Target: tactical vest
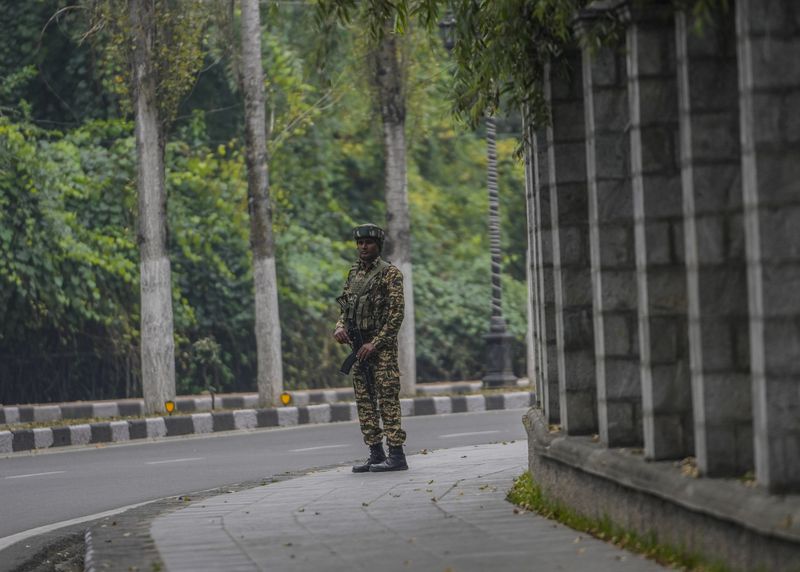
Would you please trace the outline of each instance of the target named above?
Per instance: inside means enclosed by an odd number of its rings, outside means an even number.
[[[364,332],[373,332],[378,329],[379,325],[375,320],[374,296],[371,295],[372,287],[376,281],[391,264],[379,258],[374,267],[361,279],[350,282],[343,310],[345,321],[354,321],[358,328]]]

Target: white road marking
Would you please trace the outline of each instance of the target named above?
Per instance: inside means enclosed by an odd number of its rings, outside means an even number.
[[[500,430],[489,430],[485,431],[466,432],[458,433],[454,433],[450,434],[440,435],[439,438],[450,438],[470,436],[490,434],[500,433]]]
[[[30,474],[16,475],[10,476],[6,476],[5,479],[14,479],[32,477],[48,475],[59,474],[66,472],[64,471],[53,471],[51,472],[46,472]]]
[[[149,501],[138,503],[96,514],[80,517],[57,523],[42,526],[1,538],[0,539],[0,551],[18,542],[65,527],[111,516],[148,504],[156,501]]]
[[[338,444],[336,445],[331,445],[311,447],[305,448],[293,449],[288,452],[303,452],[319,450],[327,449],[344,448],[352,446],[348,444]]]
[[[151,465],[173,463],[193,461],[203,460],[206,458],[197,457],[195,458],[186,458],[172,459],[156,461],[147,462],[144,464]]]

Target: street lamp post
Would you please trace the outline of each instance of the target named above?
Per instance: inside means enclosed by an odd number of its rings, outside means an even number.
[[[514,384],[517,380],[512,367],[513,352],[512,348],[513,336],[508,333],[502,310],[501,251],[498,184],[496,146],[496,129],[495,118],[491,115],[486,116],[487,156],[487,179],[489,210],[488,221],[491,261],[491,313],[489,331],[484,337],[486,352],[486,372],[482,380],[485,387],[496,387]],[[440,22],[439,26],[444,46],[449,52],[455,46],[455,19],[449,9]]]
[[[512,365],[513,352],[512,348],[513,336],[508,333],[502,310],[501,250],[500,233],[499,198],[497,179],[496,135],[495,118],[487,114],[486,121],[487,153],[487,179],[489,206],[488,222],[491,260],[491,312],[489,332],[484,335],[486,346],[486,372],[482,381],[487,388],[514,384],[517,379],[513,372]]]

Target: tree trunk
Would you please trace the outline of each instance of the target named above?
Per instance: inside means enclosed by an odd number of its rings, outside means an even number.
[[[153,0],[129,0],[131,28],[134,40],[133,65],[133,98],[135,113],[135,130],[137,161],[137,188],[139,200],[139,230],[141,302],[141,353],[142,387],[146,414],[165,411],[164,401],[175,399],[175,373],[170,261],[167,250],[167,232],[163,126],[159,113],[156,96],[156,82],[154,64],[155,9]]]
[[[376,53],[374,69],[384,133],[385,187],[387,247],[384,256],[400,269],[403,275],[405,307],[404,319],[398,336],[399,350],[399,365],[401,377],[401,395],[410,397],[416,394],[415,324],[411,251],[410,221],[407,185],[405,127],[405,94],[403,88],[403,71],[399,62],[397,40],[390,28],[387,28]]]
[[[272,225],[272,209],[269,194],[268,161],[266,143],[265,103],[264,84],[261,51],[261,30],[258,0],[242,0],[241,24],[242,28],[242,62],[240,79],[245,105],[246,158],[248,173],[248,199],[250,218],[250,236],[253,259],[255,302],[255,331],[258,367],[257,380],[260,407],[274,406],[283,389],[283,377],[281,353],[281,332],[279,316],[276,271]]]

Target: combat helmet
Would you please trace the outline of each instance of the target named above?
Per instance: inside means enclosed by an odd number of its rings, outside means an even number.
[[[371,223],[367,223],[358,226],[353,229],[353,237],[355,241],[365,238],[373,238],[378,244],[379,249],[383,249],[385,234],[384,230],[376,225]]]

